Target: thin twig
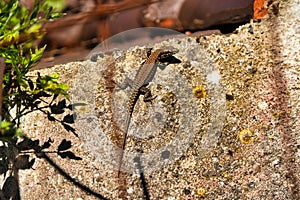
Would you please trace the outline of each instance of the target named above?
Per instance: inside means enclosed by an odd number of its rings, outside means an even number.
[[[2,112],[3,96],[3,88],[2,90],[3,78],[6,64],[5,63],[5,62],[4,58],[0,57],[0,122],[2,119]]]

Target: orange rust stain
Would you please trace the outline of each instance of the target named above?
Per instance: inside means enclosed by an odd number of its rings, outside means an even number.
[[[160,26],[168,28],[170,27],[174,27],[175,25],[175,21],[172,19],[166,19],[160,22]]]
[[[254,0],[254,19],[261,19],[266,15],[267,15],[268,12],[266,8],[264,8],[264,7],[266,0]]]

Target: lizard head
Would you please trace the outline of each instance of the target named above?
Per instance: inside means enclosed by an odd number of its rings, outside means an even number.
[[[179,52],[179,50],[173,47],[170,46],[164,47],[158,50],[160,50],[160,53],[157,59],[159,62],[164,63],[170,64],[181,63],[181,61],[174,56],[173,55]]]

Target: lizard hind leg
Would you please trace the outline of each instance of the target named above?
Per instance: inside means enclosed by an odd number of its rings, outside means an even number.
[[[144,102],[150,102],[157,97],[155,96],[153,96],[150,89],[144,86],[143,85],[140,89],[140,93],[144,96]]]

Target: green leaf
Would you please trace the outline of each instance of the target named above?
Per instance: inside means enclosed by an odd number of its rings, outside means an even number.
[[[34,54],[30,49],[30,62],[31,62],[33,63],[38,61],[42,56],[46,47],[45,45],[44,47],[40,48],[41,49],[36,48]]]
[[[69,88],[69,86],[65,84],[59,83],[59,88],[63,90],[68,90]]]
[[[24,78],[20,78],[19,81],[19,85],[26,89],[27,87],[28,89],[28,85],[27,82]]]
[[[29,79],[27,80],[30,90],[34,90],[34,85],[31,79]]]
[[[12,124],[11,122],[7,121],[2,121],[0,122],[1,126],[1,130],[5,130],[5,131],[9,130]]]
[[[45,2],[47,6],[52,7],[54,8],[52,9],[56,12],[60,12],[65,8],[67,4],[65,0],[46,0],[46,2]]]
[[[35,6],[34,4],[34,9],[30,15],[30,20],[32,20],[38,17],[38,15],[40,7],[40,1],[36,1]]]
[[[29,33],[38,32],[42,26],[42,24],[35,24],[31,26],[27,31]]]
[[[49,19],[54,19],[62,17],[66,15],[65,13],[54,13],[50,15]]]
[[[61,75],[57,73],[53,73],[51,76],[51,78],[56,79],[58,79],[60,76]]]
[[[8,7],[7,7],[9,15],[6,19],[4,23],[4,24],[1,25],[0,31],[0,35],[2,35],[4,31],[7,27],[7,26],[10,22],[13,16],[16,12],[16,9],[17,11],[19,4],[18,6],[18,1],[12,2],[14,1],[8,3]]]

